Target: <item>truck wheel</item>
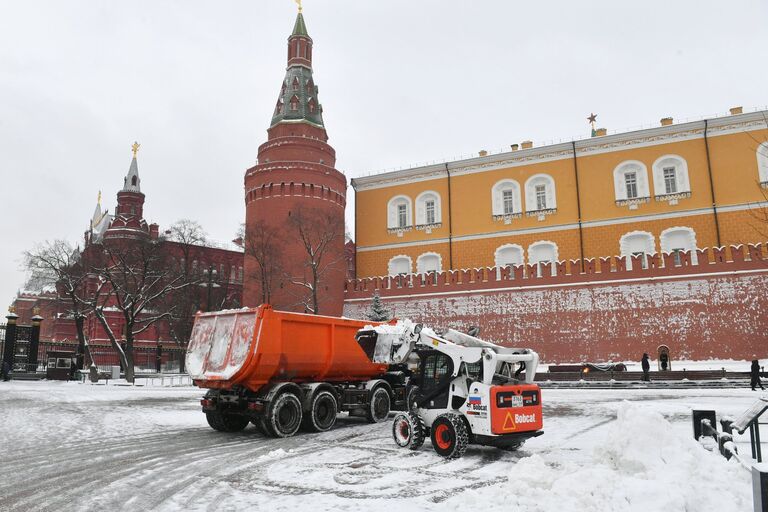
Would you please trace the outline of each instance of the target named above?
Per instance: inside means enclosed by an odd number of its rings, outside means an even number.
[[[322,432],[330,430],[336,422],[337,412],[337,401],[335,396],[329,391],[320,391],[313,397],[311,407],[307,414],[304,416],[303,425],[306,430],[318,432]]]
[[[415,450],[419,448],[423,445],[426,435],[426,429],[420,417],[413,411],[399,412],[394,418],[393,427],[393,438],[398,446]]]
[[[302,422],[302,410],[301,403],[297,396],[291,392],[286,392],[281,394],[271,402],[268,408],[266,419],[266,426],[269,433],[275,437],[289,437],[295,434]]]
[[[465,424],[461,417],[457,414],[451,413],[447,413],[437,417],[432,425],[431,432],[431,439],[433,447],[438,454],[446,458],[460,458],[466,450],[469,439],[468,432]]]
[[[223,432],[236,432],[244,430],[250,421],[247,417],[215,411],[205,413],[208,424],[215,430]]]
[[[377,423],[386,420],[390,411],[391,399],[388,391],[384,386],[380,386],[373,391],[371,395],[370,401],[366,410],[366,417],[369,423]]]

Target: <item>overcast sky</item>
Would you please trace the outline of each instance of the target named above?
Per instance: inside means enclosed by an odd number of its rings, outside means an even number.
[[[724,113],[730,106],[761,107],[767,104],[768,1],[764,0],[585,1],[347,0],[304,0],[304,15],[314,43],[314,74],[329,136],[338,156],[337,167],[350,178],[376,171],[459,157],[485,149],[496,152],[526,138],[540,143],[588,136],[590,111],[598,114],[598,125],[614,132],[651,124],[668,115],[678,120]],[[5,308],[25,279],[20,269],[22,251],[40,241],[63,238],[80,243],[100,189],[110,210],[130,164],[132,142],[140,141],[139,170],[146,199],[145,218],[164,227],[183,217],[199,221],[213,239],[230,240],[244,217],[243,172],[255,163],[259,144],[263,143],[285,69],[286,45],[297,11],[292,0],[208,1],[181,0],[121,1],[0,1],[0,307]],[[346,219],[352,232],[352,190]]]

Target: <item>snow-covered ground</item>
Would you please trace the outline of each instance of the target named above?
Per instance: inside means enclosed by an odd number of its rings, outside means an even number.
[[[745,389],[681,390],[543,390],[546,434],[527,443],[517,454],[488,448],[470,447],[462,460],[445,461],[432,452],[429,440],[417,453],[396,448],[390,437],[391,422],[373,425],[342,416],[333,431],[279,440],[261,437],[252,426],[242,433],[222,434],[209,429],[199,408],[200,389],[189,388],[98,386],[76,383],[0,381],[0,510],[170,510],[371,511],[449,510],[560,511],[652,511],[752,510],[751,475],[734,460],[728,462],[716,453],[708,452],[692,440],[691,408],[704,408],[737,417],[760,395]],[[749,445],[739,443],[741,453],[749,455]]]

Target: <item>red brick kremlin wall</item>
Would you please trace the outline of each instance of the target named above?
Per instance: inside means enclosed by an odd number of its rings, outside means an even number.
[[[374,289],[378,289],[386,306],[399,318],[407,317],[432,326],[465,329],[474,324],[481,327],[480,337],[512,346],[530,347],[538,351],[545,362],[606,361],[639,360],[644,351],[655,356],[659,344],[668,345],[673,359],[739,359],[768,358],[768,255],[760,244],[698,251],[696,264],[687,253],[678,267],[670,255],[654,255],[645,270],[638,259],[628,272],[624,258],[609,258],[587,261],[583,269],[578,261],[556,264],[555,276],[546,267],[539,278],[534,267],[488,268],[442,273],[427,276],[417,275],[347,281],[344,315],[353,318],[363,318],[368,310]]]

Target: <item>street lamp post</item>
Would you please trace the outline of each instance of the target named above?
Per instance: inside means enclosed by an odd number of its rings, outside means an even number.
[[[212,265],[208,268],[203,270],[204,281],[200,283],[201,287],[207,288],[207,292],[206,311],[211,311],[212,289],[214,288],[218,288],[221,286],[216,282],[217,275],[217,271]]]

